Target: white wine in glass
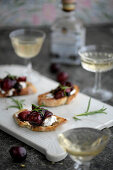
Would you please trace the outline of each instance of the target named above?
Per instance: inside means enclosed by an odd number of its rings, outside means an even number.
[[[38,55],[40,51],[45,38],[45,33],[43,31],[31,29],[17,29],[19,30],[12,31],[9,36],[11,40],[12,44],[13,47],[15,52],[17,55],[18,56],[22,58],[26,58],[25,59],[27,63],[27,75],[31,73],[32,65],[30,61],[30,59]]]
[[[106,101],[112,98],[112,92],[108,90],[102,89],[101,86],[101,74],[102,72],[106,72],[112,69],[113,69],[113,48],[112,46],[102,45],[91,45],[83,47],[79,50],[79,54],[81,57],[81,64],[84,69],[91,72],[95,72],[95,83],[93,88],[88,87],[83,90],[83,94],[84,93],[90,96],[98,99],[102,101]]]
[[[102,130],[98,130],[93,128],[82,127],[84,128],[76,128],[68,130],[58,135],[58,139],[59,143],[63,149],[67,152],[73,161],[75,161],[74,167],[70,167],[69,170],[74,170],[72,169],[79,170],[88,170],[90,165],[90,160],[92,159],[102,151],[105,147],[111,135],[111,133],[109,129],[107,128]]]

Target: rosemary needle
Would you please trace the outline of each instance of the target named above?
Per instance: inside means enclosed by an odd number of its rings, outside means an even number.
[[[79,114],[73,117],[75,120],[81,120],[76,117],[79,116],[85,116],[97,114],[102,113],[100,114],[104,113],[102,114],[108,114],[105,112],[107,108],[102,107],[102,108],[98,110],[90,111],[89,110],[91,103],[91,97],[88,102],[88,106],[87,107],[86,112]]]
[[[11,105],[6,108],[18,108],[19,110],[23,109],[23,103],[25,100],[24,99],[20,100],[14,99],[15,98],[10,98],[13,102],[14,103],[17,105]]]

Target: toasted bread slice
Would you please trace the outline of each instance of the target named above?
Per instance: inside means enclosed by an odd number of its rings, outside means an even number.
[[[27,95],[36,93],[37,91],[36,87],[30,82],[26,82],[26,88],[22,88],[20,92],[18,93],[15,91],[13,94],[13,96],[16,96]],[[0,97],[9,97],[7,96],[8,92],[7,92],[3,94],[0,92]]]
[[[67,120],[66,119],[55,115],[53,116],[56,116],[57,120],[58,121],[54,122],[51,126],[35,126],[31,125],[28,121],[22,121],[18,118],[18,114],[23,111],[27,110],[28,109],[24,109],[22,110],[21,110],[17,112],[13,115],[13,117],[18,125],[21,127],[27,128],[33,131],[34,131],[44,132],[53,131],[59,126],[63,123],[65,123]]]
[[[50,107],[58,106],[66,104],[69,104],[72,100],[78,93],[79,91],[79,87],[76,85],[74,85],[74,89],[76,90],[74,94],[72,95],[63,97],[58,99],[52,98],[48,98],[46,97],[48,93],[49,95],[50,92],[45,93],[38,96],[38,105],[42,105]]]

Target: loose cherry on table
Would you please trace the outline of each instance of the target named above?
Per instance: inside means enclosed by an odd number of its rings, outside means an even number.
[[[21,146],[14,146],[10,148],[9,152],[11,156],[15,162],[21,162],[25,160],[27,155],[27,152],[25,148]]]
[[[60,71],[60,64],[56,63],[52,63],[50,66],[50,70],[52,73],[56,73]]]

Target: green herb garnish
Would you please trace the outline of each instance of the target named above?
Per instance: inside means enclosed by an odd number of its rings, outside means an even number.
[[[6,70],[7,76],[7,77],[11,79],[12,80],[16,79],[18,77],[14,75],[12,75],[7,71]]]
[[[65,90],[69,88],[68,86],[60,86],[61,90]]]
[[[45,106],[43,105],[37,106],[33,104],[32,103],[32,107],[36,107],[35,108],[31,110],[34,111],[38,112],[43,115],[45,114],[41,111],[46,110],[44,109],[39,107],[41,107]]]
[[[14,75],[9,74],[6,76],[12,80],[15,80],[17,77]]]
[[[77,115],[73,117],[75,120],[81,120],[76,117],[79,116],[85,116],[97,114],[101,113],[106,114],[108,114],[104,111],[108,108],[104,108],[104,106],[100,109],[99,110],[89,111],[89,110],[91,103],[91,99],[90,97],[87,108],[85,112]]]
[[[18,108],[19,110],[23,109],[23,103],[25,100],[24,99],[20,100],[17,100],[13,98],[9,98],[17,105],[11,105],[6,108]]]

